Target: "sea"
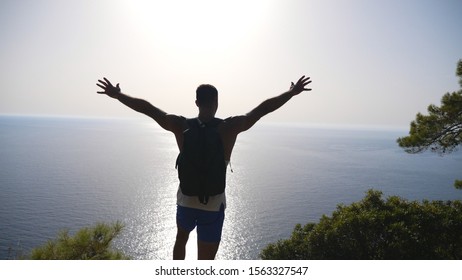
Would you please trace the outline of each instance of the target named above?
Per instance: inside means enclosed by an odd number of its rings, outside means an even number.
[[[175,215],[178,180],[175,165],[178,150],[173,134],[163,130],[151,119],[107,119],[15,116],[0,116],[0,259],[17,259],[30,253],[31,249],[55,238],[60,231],[67,230],[72,234],[82,228],[101,223],[122,222],[125,227],[112,245],[135,260],[171,260],[176,231]],[[384,197],[396,195],[409,200],[447,200],[462,199],[462,190],[456,190],[453,186],[455,179],[462,179],[462,155],[460,151],[443,156],[432,153],[408,154],[396,144],[396,138],[407,135],[407,129],[371,127],[339,127],[303,124],[262,123],[238,136],[227,176],[227,207],[222,240],[217,256],[220,260],[244,260],[259,259],[260,251],[271,243],[290,237],[295,225],[316,222],[324,215],[329,216],[341,204],[348,204],[361,200],[369,189],[382,190]],[[186,259],[197,259],[196,233],[192,232],[187,246]]]

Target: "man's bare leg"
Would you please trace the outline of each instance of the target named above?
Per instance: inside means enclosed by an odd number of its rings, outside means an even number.
[[[198,259],[201,260],[214,260],[219,247],[219,242],[214,243],[206,242],[198,240]]]
[[[186,251],[186,246],[189,236],[189,232],[177,226],[178,230],[177,231],[176,239],[173,252],[173,259],[176,260],[183,260],[185,259]]]

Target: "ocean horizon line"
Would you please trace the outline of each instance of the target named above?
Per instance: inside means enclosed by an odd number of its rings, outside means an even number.
[[[407,133],[409,130],[409,126],[384,124],[363,124],[341,123],[330,123],[308,122],[301,122],[293,121],[289,122],[285,121],[275,121],[273,120],[267,121],[263,119],[256,124],[257,126],[261,125],[265,125],[287,127],[300,128],[323,129],[331,130],[376,131],[397,131]],[[152,122],[154,121],[145,116],[130,117],[110,116],[96,116],[74,115],[58,115],[36,114],[0,114],[0,118],[23,118],[40,119],[73,120],[96,120],[107,121],[111,120],[118,121],[131,121]]]

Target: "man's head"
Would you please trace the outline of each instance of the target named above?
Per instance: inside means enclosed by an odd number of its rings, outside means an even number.
[[[218,93],[217,89],[213,86],[209,84],[202,84],[197,88],[196,93],[196,104],[199,108],[201,110],[206,110],[214,116],[218,106]]]
[[[197,88],[196,93],[196,101],[198,105],[198,106],[207,105],[216,102],[218,98],[218,92],[216,88],[212,85],[208,84],[202,84]]]

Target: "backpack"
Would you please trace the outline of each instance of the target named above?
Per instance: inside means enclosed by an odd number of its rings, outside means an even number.
[[[198,119],[186,119],[188,127],[183,133],[184,137],[182,153],[181,151],[177,158],[176,165],[180,182],[180,188],[183,194],[189,196],[198,196],[200,203],[207,204],[210,196],[217,195],[223,193],[225,189],[226,177],[226,164],[224,156],[224,150],[221,137],[217,130],[218,125],[224,120],[216,118],[207,123],[200,123]]]

